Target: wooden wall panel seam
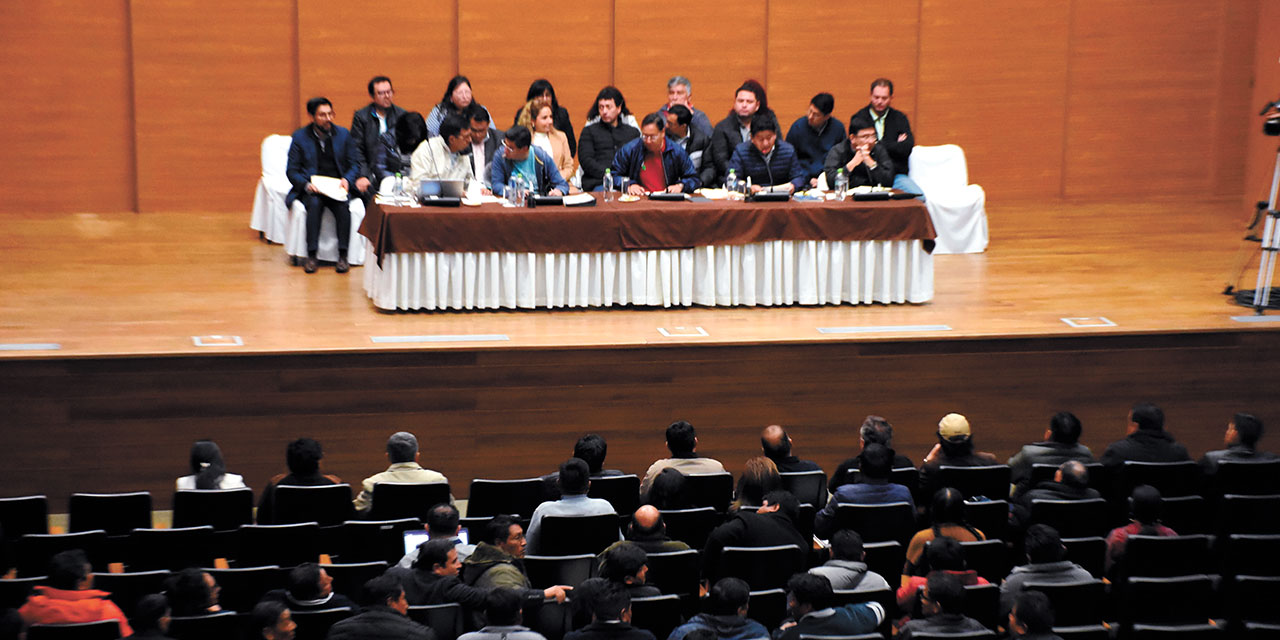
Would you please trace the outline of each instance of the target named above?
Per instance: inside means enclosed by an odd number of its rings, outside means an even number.
[[[132,0],[124,0],[125,60],[127,88],[126,87],[129,136],[128,137],[129,150],[127,155],[131,166],[132,182],[132,188],[129,196],[132,213],[140,213],[139,198],[140,189],[138,167],[138,137],[136,112],[136,89],[134,55],[132,27]]]
[[[301,67],[300,4],[298,0],[294,0],[292,13],[293,19],[291,26],[290,36],[292,40],[292,60],[291,58],[293,83],[292,110],[293,126],[295,130],[303,125],[300,114],[302,102],[301,95],[302,74]]]
[[[1068,0],[1068,34],[1066,46],[1066,58],[1064,62],[1065,75],[1063,79],[1064,83],[1064,104],[1061,128],[1062,149],[1059,176],[1059,187],[1057,195],[1059,199],[1066,198],[1068,174],[1067,168],[1069,148],[1069,124],[1071,116],[1072,62],[1074,55],[1075,32],[1077,11],[1076,0]]]

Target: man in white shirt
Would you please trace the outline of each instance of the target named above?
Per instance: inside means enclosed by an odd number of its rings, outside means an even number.
[[[461,114],[450,114],[440,126],[440,136],[429,138],[414,151],[411,158],[411,178],[415,185],[428,180],[462,180],[475,179],[469,156],[462,154],[471,145],[471,134],[468,122]]]

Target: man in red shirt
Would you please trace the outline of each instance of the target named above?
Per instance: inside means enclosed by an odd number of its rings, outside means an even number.
[[[33,593],[18,611],[26,624],[59,624],[82,623],[113,619],[119,621],[121,637],[131,636],[133,632],[123,612],[108,598],[110,594],[103,591],[92,589],[93,578],[92,569],[83,551],[79,550],[67,550],[52,557],[48,576],[49,584],[36,586]]]
[[[632,180],[627,192],[632,195],[641,196],[654,192],[689,193],[697,189],[701,184],[692,162],[682,145],[669,142],[665,136],[666,118],[658,113],[646,115],[642,122],[640,138],[631,141],[622,146],[615,156],[612,167],[614,181],[624,178]]]

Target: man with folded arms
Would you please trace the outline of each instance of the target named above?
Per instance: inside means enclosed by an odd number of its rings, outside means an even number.
[[[914,139],[907,116],[902,112],[891,107],[894,88],[892,81],[886,78],[878,78],[871,83],[870,103],[852,116],[871,122],[876,132],[876,138],[880,145],[884,147],[892,161],[893,173],[892,187],[910,193],[922,194],[920,187],[908,176],[910,155],[914,146]]]
[[[828,186],[834,189],[838,170],[843,169],[848,179],[849,187],[869,185],[874,186],[892,186],[894,178],[894,165],[886,149],[877,144],[874,125],[869,121],[855,116],[850,122],[848,138],[835,145],[827,154],[824,165]]]
[[[627,192],[638,197],[651,192],[689,193],[697,189],[700,183],[692,162],[683,147],[673,141],[668,141],[664,132],[667,118],[656,112],[644,117],[641,128],[641,137],[627,143],[621,147],[615,156],[611,170],[615,181],[625,177],[632,180]]]
[[[334,214],[336,224],[339,256],[336,266],[337,273],[346,273],[349,269],[347,258],[351,219],[348,203],[351,195],[349,191],[346,199],[337,199],[321,194],[311,182],[312,176],[325,176],[339,179],[339,186],[344,190],[349,190],[358,175],[355,146],[347,129],[333,123],[334,113],[332,103],[323,96],[308,100],[306,109],[314,122],[295,131],[288,154],[287,176],[293,188],[286,196],[286,207],[291,207],[295,200],[302,200],[306,210],[306,242],[308,256],[303,267],[306,273],[314,273],[318,268],[317,258],[322,215],[326,208]]]
[[[728,164],[728,170],[735,170],[739,179],[751,178],[751,192],[756,193],[768,189],[790,193],[802,188],[807,180],[796,156],[795,149],[787,142],[778,140],[778,124],[771,114],[758,114],[751,119],[750,139],[739,144],[734,150]]]

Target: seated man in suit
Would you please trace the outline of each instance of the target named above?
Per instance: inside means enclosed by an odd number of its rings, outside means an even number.
[[[490,172],[493,195],[502,196],[511,178],[519,175],[536,193],[554,196],[563,196],[569,192],[569,187],[561,175],[552,158],[543,150],[532,146],[532,135],[527,127],[515,126],[505,132],[502,145],[493,156]]]
[[[876,186],[887,187],[893,184],[893,163],[887,151],[877,144],[874,127],[869,121],[853,117],[850,122],[848,138],[833,146],[827,154],[824,163],[829,188],[834,189],[838,172],[843,170],[848,180],[848,187],[865,186]]]
[[[687,77],[677,75],[672,77],[667,83],[668,101],[658,112],[665,114],[669,113],[676,107],[680,107],[689,113],[689,117],[685,119],[685,124],[690,126],[709,142],[713,129],[708,116],[702,111],[693,106],[691,82]]]
[[[835,145],[844,140],[846,136],[844,126],[839,120],[831,117],[834,106],[834,97],[829,93],[824,92],[816,95],[811,99],[806,115],[796,120],[787,132],[786,141],[795,147],[798,158],[809,180],[809,186],[816,187],[818,183],[818,176],[823,172],[826,155]]]
[[[359,168],[353,143],[347,129],[333,123],[334,113],[332,103],[325,97],[316,97],[307,101],[307,111],[314,122],[293,132],[286,172],[293,189],[286,195],[286,207],[291,207],[295,200],[302,201],[306,209],[306,240],[308,256],[304,264],[305,273],[314,273],[318,268],[317,253],[322,216],[325,208],[332,212],[336,222],[339,258],[336,264],[336,272],[345,273],[349,270],[347,255],[349,245],[351,220],[348,205],[351,196],[349,191],[357,177]],[[348,192],[345,199],[337,199],[321,194],[311,182],[314,176],[338,178],[340,187]]]
[[[1141,402],[1133,406],[1128,415],[1126,437],[1109,445],[1104,451],[1099,461],[1110,470],[1115,471],[1123,467],[1125,461],[1156,462],[1173,462],[1191,460],[1185,446],[1176,442],[1174,437],[1164,429],[1164,413],[1159,407],[1151,403]]]
[[[405,110],[393,103],[394,93],[391,79],[385,76],[377,76],[370,80],[367,87],[372,103],[354,113],[350,132],[353,140],[359,175],[354,184],[358,192],[366,198],[376,192],[384,177],[403,171],[408,167],[401,167],[396,147],[398,120],[406,114]]]
[[[735,171],[740,180],[751,179],[751,193],[757,193],[763,190],[773,190],[791,193],[804,187],[807,181],[794,149],[788,142],[778,140],[778,125],[772,114],[757,114],[751,119],[750,139],[739,144],[733,151],[726,169]]]
[[[667,139],[665,133],[666,119],[657,112],[644,117],[641,127],[641,137],[629,141],[620,148],[614,158],[612,166],[613,180],[618,181],[624,177],[632,180],[627,192],[632,195],[643,196],[650,192],[691,193],[699,187],[700,183],[691,160],[682,146]]]
[[[474,103],[464,111],[471,132],[469,151],[473,174],[483,185],[482,193],[488,195],[492,193],[491,163],[497,150],[502,144],[502,134],[493,127],[487,110]]]
[[[665,523],[661,513],[657,508],[651,505],[643,505],[635,511],[625,529],[624,535],[625,541],[616,542],[604,551],[602,555],[612,549],[625,543],[632,543],[648,553],[661,553],[675,551],[681,551],[690,549],[689,545],[683,541],[673,540],[667,536]]]
[[[666,112],[666,135],[674,142],[684,148],[692,163],[702,185],[707,186],[714,176],[715,170],[709,154],[710,146],[709,134],[704,133],[691,125],[691,114],[689,109],[683,105],[678,104],[670,107]]]
[[[356,610],[356,604],[345,596],[334,592],[332,587],[333,580],[321,565],[309,561],[294,568],[289,572],[289,586],[284,589],[271,590],[264,595],[263,599],[272,599],[282,602],[293,611],[317,611],[338,608]]]

